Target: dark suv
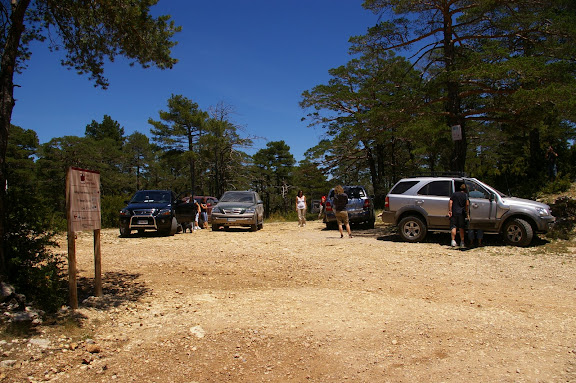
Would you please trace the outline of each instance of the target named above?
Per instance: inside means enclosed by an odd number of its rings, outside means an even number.
[[[137,230],[140,234],[147,230],[152,230],[164,235],[173,235],[177,232],[178,224],[175,214],[174,208],[176,200],[175,194],[169,190],[140,190],[127,202],[127,206],[120,211],[120,217],[119,224],[120,236],[125,237],[129,236],[132,230]]]
[[[382,216],[383,222],[397,225],[400,237],[408,242],[418,242],[424,239],[428,231],[450,231],[450,220],[448,216],[449,200],[451,195],[464,183],[467,188],[470,205],[469,224],[469,229],[481,229],[488,233],[502,233],[507,244],[519,246],[527,246],[532,242],[535,233],[544,233],[548,231],[556,220],[551,214],[549,206],[535,201],[511,197],[504,194],[474,178],[445,176],[437,177],[428,176],[401,179],[391,190],[388,194],[385,201],[385,208]]]
[[[352,224],[364,224],[370,228],[374,228],[375,218],[374,207],[372,198],[369,196],[365,188],[361,186],[343,186],[344,191],[348,197],[348,202],[346,209],[348,213],[349,221]],[[324,222],[328,228],[336,226],[336,217],[333,209],[334,189],[333,187],[329,192],[325,204]]]

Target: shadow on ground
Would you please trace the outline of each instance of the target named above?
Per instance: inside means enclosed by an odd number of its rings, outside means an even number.
[[[126,302],[132,302],[137,301],[150,292],[150,289],[146,287],[144,283],[137,280],[141,274],[120,272],[106,272],[102,278],[102,297],[94,297],[94,279],[84,277],[78,279],[78,298],[80,307],[93,307],[104,310],[121,305]]]

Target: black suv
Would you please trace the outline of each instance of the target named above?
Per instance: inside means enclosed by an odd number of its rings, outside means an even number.
[[[153,230],[165,235],[174,235],[178,229],[178,224],[174,208],[177,200],[175,194],[169,190],[140,190],[127,202],[127,206],[120,211],[120,217],[119,224],[120,236],[125,237],[129,236],[132,230],[137,230],[140,234],[147,230]]]
[[[343,186],[344,191],[348,196],[348,202],[346,209],[348,213],[349,221],[352,224],[364,224],[369,228],[374,228],[375,220],[374,206],[372,198],[369,196],[365,188],[361,186]],[[333,210],[334,188],[329,191],[325,204],[324,222],[328,228],[337,226],[335,214]]]

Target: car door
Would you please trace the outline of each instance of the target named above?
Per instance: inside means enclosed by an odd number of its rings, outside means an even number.
[[[493,198],[491,198],[492,193],[478,183],[473,180],[467,179],[465,181],[468,191],[470,207],[469,225],[470,229],[478,229],[489,230],[495,227],[497,207],[496,202]]]
[[[420,189],[417,193],[414,203],[423,209],[427,214],[429,227],[435,229],[449,229],[450,225],[450,221],[448,216],[449,200],[453,190],[452,181],[450,180],[435,180],[429,182]]]

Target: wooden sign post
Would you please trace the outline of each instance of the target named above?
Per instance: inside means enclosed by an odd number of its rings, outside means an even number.
[[[95,296],[102,296],[100,238],[101,223],[100,200],[100,176],[99,172],[70,167],[67,174],[66,185],[66,196],[68,227],[68,265],[69,277],[70,305],[73,310],[78,308],[75,236],[75,232],[79,231],[90,230],[94,230],[95,290]]]

